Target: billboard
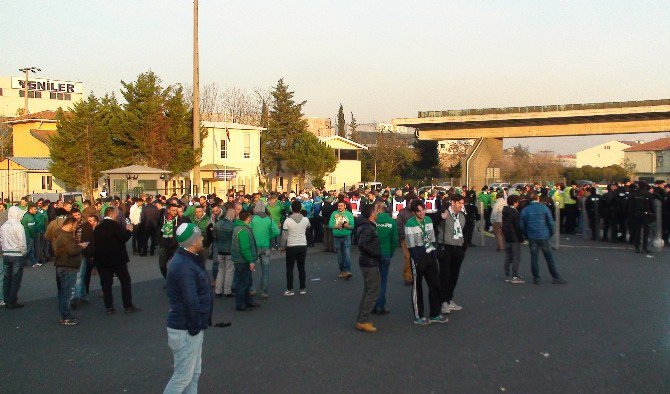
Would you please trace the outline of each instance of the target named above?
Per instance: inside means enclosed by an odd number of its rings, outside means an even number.
[[[42,78],[33,78],[28,80],[28,90],[33,91],[41,91],[67,93],[82,94],[83,90],[82,83],[80,82],[53,80]],[[11,89],[25,89],[25,78],[19,77],[11,77]]]

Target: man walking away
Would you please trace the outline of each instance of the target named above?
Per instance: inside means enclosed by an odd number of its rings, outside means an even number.
[[[53,246],[55,257],[55,263],[57,279],[59,283],[58,294],[58,303],[60,315],[60,324],[68,326],[75,325],[79,323],[77,319],[71,315],[70,306],[70,299],[74,289],[77,276],[82,260],[81,254],[83,249],[89,243],[77,243],[74,236],[75,229],[77,225],[77,219],[70,215],[64,222]]]
[[[310,226],[309,220],[301,214],[301,203],[298,201],[292,201],[291,206],[292,214],[284,221],[281,240],[281,247],[280,252],[286,252],[286,270],[287,288],[283,295],[288,296],[294,296],[293,285],[293,276],[294,266],[297,265],[299,275],[300,289],[300,294],[307,294],[306,281],[305,263],[307,251],[307,245],[306,232]]]
[[[13,206],[8,209],[8,219],[0,228],[0,244],[2,245],[4,270],[3,289],[5,308],[12,309],[23,308],[23,304],[18,303],[18,292],[20,288],[22,279],[24,264],[27,252],[26,236],[24,228],[20,221],[24,213],[19,207]]]
[[[176,235],[179,248],[175,253],[168,268],[166,286],[170,306],[167,321],[168,344],[173,353],[174,359],[174,372],[163,393],[196,393],[199,377],[201,373],[202,351],[204,332],[211,324],[211,319],[213,304],[210,282],[204,263],[200,257],[200,253],[203,248],[202,243],[203,238],[198,227],[193,224],[181,224],[176,230]]]
[[[564,284],[566,283],[557,272],[549,240],[553,236],[554,224],[551,214],[547,206],[539,202],[539,196],[537,192],[531,192],[530,197],[531,203],[521,211],[521,218],[520,227],[524,235],[529,242],[531,257],[531,268],[534,284],[541,284],[538,265],[539,251],[541,249],[548,266],[549,271],[553,278],[552,284]]]
[[[507,206],[504,207],[502,214],[503,228],[502,228],[505,241],[505,257],[504,264],[505,282],[515,284],[521,284],[525,283],[518,272],[520,261],[520,247],[524,239],[520,226],[520,216],[517,209],[519,204],[519,196],[512,195],[507,198]],[[511,277],[510,274],[510,266],[511,268]]]
[[[96,227],[94,231],[94,242],[95,248],[94,257],[101,281],[104,301],[107,314],[115,314],[115,309],[113,303],[112,287],[114,275],[118,278],[121,285],[123,305],[127,314],[141,311],[141,309],[134,306],[132,301],[131,278],[127,266],[129,260],[126,245],[132,234],[132,225],[128,225],[124,229],[117,223],[117,215],[120,211],[114,207],[107,207],[104,213],[105,217]]]
[[[230,257],[231,253],[232,235],[234,227],[235,213],[235,208],[228,208],[225,213],[224,217],[216,222],[214,230],[214,236],[216,243],[217,257],[219,265],[215,281],[215,293],[217,297],[225,296],[232,297],[232,288],[234,272],[234,266]]]
[[[253,218],[251,222],[251,226],[258,249],[259,261],[261,265],[261,291],[260,298],[265,299],[269,298],[268,293],[270,266],[270,240],[280,235],[279,227],[266,212],[265,205],[262,201],[258,201],[255,205]]]
[[[379,268],[381,282],[380,293],[379,297],[372,312],[374,314],[388,314],[389,310],[386,307],[386,292],[388,280],[388,274],[390,266],[390,262],[398,245],[398,234],[396,222],[387,212],[387,207],[386,203],[382,201],[378,201],[374,205],[377,214],[376,219],[376,229],[380,244],[381,256]]]
[[[148,242],[151,239],[151,245],[148,253],[153,256],[155,252],[155,249],[158,243],[157,238],[158,234],[157,230],[157,226],[159,219],[159,211],[156,205],[157,202],[145,204],[142,208],[139,221],[142,228],[139,250],[140,256],[147,256]]]
[[[396,220],[400,243],[403,253],[403,259],[404,263],[403,268],[403,282],[407,285],[413,285],[413,280],[410,259],[410,255],[407,244],[405,234],[405,223],[414,216],[410,210],[411,204],[414,200],[414,197],[408,195],[406,202],[406,206],[399,211]]]
[[[456,285],[459,277],[461,265],[464,259],[466,246],[464,239],[463,230],[466,220],[465,216],[463,212],[464,200],[460,194],[452,194],[450,198],[451,205],[441,214],[442,222],[441,230],[438,235],[438,256],[440,280],[441,310],[442,314],[448,314],[452,311],[459,311],[463,308],[452,301]]]
[[[241,311],[250,310],[255,307],[260,307],[260,304],[256,303],[251,293],[253,282],[252,273],[255,267],[255,263],[258,258],[258,252],[255,240],[250,226],[251,218],[250,211],[244,210],[239,213],[239,219],[235,219],[235,227],[233,231],[231,249],[231,258],[234,264],[235,272],[236,306],[236,311]]]
[[[413,200],[410,209],[414,216],[408,220],[404,227],[407,245],[411,258],[413,283],[412,296],[414,315],[414,323],[423,326],[433,323],[445,323],[449,320],[440,313],[441,302],[440,297],[440,283],[437,263],[435,259],[435,235],[433,225],[430,219],[426,216],[424,203],[420,200]],[[429,302],[429,320],[424,315],[423,292],[422,281],[425,279],[428,286]]]
[[[357,322],[354,328],[369,333],[373,333],[378,331],[370,320],[370,315],[379,296],[380,288],[380,282],[379,265],[381,258],[381,250],[376,228],[377,213],[373,206],[367,204],[363,209],[362,214],[363,216],[357,227],[357,231],[358,247],[360,252],[359,261],[364,283],[364,290],[359,307],[359,312]]]

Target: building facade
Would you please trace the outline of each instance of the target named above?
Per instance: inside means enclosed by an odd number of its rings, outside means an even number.
[[[331,119],[327,118],[305,117],[307,124],[307,131],[313,134],[317,137],[330,137],[336,135],[337,131],[332,127]]]
[[[83,99],[83,86],[81,82],[64,81],[45,78],[29,78],[28,83],[28,113],[35,113],[43,111],[54,111],[59,108],[68,109],[73,103]],[[25,77],[21,76],[6,76],[0,78],[0,117],[14,117],[24,112],[25,106]]]
[[[624,159],[624,150],[633,146],[640,144],[643,141],[624,141],[612,140],[581,151],[576,153],[576,167],[580,167],[588,165],[595,167],[607,167],[613,165],[623,165]]]
[[[44,193],[60,193],[68,191],[64,183],[57,179],[50,173],[49,168],[51,161],[49,158],[37,157],[6,157],[0,164],[0,195],[3,201],[7,199],[12,202],[17,201],[22,197],[29,194]]]
[[[260,172],[260,136],[264,128],[236,123],[224,122],[207,122],[202,122],[202,127],[207,130],[207,137],[202,140],[202,152],[200,172],[202,183],[198,189],[204,193],[212,193],[223,194],[230,189],[243,190],[247,193],[252,193],[258,191],[262,180]]]
[[[338,161],[335,170],[324,177],[326,190],[347,190],[361,181],[361,163],[359,155],[361,150],[367,150],[366,146],[347,139],[340,136],[331,136],[333,137],[319,138],[321,142],[334,149]]]
[[[649,181],[662,180],[670,180],[670,137],[659,139],[625,149],[624,154],[629,163],[634,166],[635,178],[641,180]]]

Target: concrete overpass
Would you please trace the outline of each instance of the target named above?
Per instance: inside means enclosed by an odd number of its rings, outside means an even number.
[[[537,106],[436,111],[420,111],[417,118],[401,118],[392,120],[394,125],[416,128],[418,138],[422,140],[477,139],[476,143],[463,164],[467,185],[482,186],[485,181],[485,172],[491,161],[502,158],[502,138],[550,137],[665,132],[670,131],[670,99],[656,100]]]

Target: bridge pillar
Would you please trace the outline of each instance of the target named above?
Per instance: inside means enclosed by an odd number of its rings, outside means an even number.
[[[475,186],[478,190],[485,185],[486,179],[486,170],[492,161],[498,160],[502,159],[503,147],[503,138],[480,138],[475,143],[472,149],[462,165],[464,169],[466,183],[469,188]]]

